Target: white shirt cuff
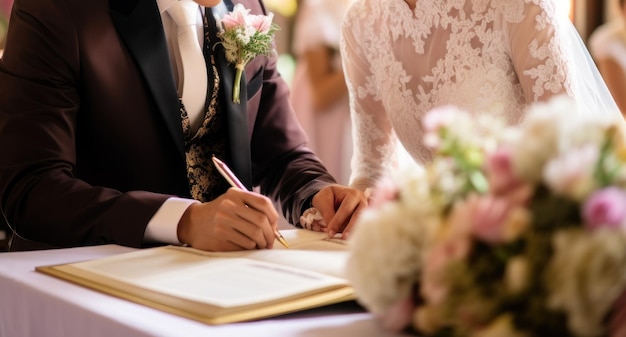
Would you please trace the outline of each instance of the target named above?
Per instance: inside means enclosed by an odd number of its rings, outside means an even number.
[[[154,215],[147,225],[144,235],[144,242],[159,242],[176,245],[182,245],[177,236],[177,227],[179,222],[187,208],[192,204],[200,202],[196,200],[191,199],[175,198],[176,197],[167,199]]]

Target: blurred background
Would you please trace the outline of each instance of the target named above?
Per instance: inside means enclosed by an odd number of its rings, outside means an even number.
[[[13,2],[13,0],[0,0],[0,50],[3,49],[5,43],[6,31],[7,31],[10,12]],[[1,56],[1,51],[0,54]]]
[[[268,9],[275,14],[275,21],[281,28],[276,37],[276,41],[280,57],[280,67],[284,76],[290,84],[293,77],[293,71],[295,67],[295,60],[293,56],[292,45],[292,39],[296,14],[302,0],[265,0]],[[571,18],[584,40],[587,41],[593,30],[608,20],[618,17],[619,13],[618,0],[556,0],[564,5],[565,10],[569,12]],[[4,48],[7,27],[9,22],[10,10],[14,0],[0,0],[0,49]]]

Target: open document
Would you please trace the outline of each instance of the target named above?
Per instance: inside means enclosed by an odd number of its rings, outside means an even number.
[[[129,253],[88,261],[60,265],[36,267],[38,271],[115,296],[209,324],[219,324],[258,319],[354,299],[354,291],[343,275],[348,255],[346,242],[339,239],[328,239],[325,233],[317,233],[301,229],[282,231],[291,249],[285,249],[277,242],[274,249],[219,253],[206,252],[186,247],[167,246],[140,250]]]

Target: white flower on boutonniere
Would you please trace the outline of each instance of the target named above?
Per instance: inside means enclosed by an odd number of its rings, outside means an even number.
[[[269,55],[273,48],[274,33],[280,27],[272,22],[273,18],[273,13],[266,15],[257,15],[249,14],[250,10],[245,8],[242,4],[236,4],[232,12],[228,13],[220,20],[221,26],[218,35],[225,50],[227,60],[235,65],[236,70],[235,79],[233,90],[233,102],[239,105],[240,99],[240,85],[242,72],[246,64],[251,60],[258,55]]]

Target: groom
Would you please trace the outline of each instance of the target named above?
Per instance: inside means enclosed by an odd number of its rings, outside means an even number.
[[[241,105],[232,102],[234,67],[225,60],[223,50],[216,37],[212,8],[219,16],[232,9],[233,3],[216,0],[198,0],[198,39],[203,48],[208,78],[206,101],[198,115],[187,110],[180,87],[184,76],[175,54],[177,31],[168,10],[177,0],[15,0],[5,51],[0,66],[0,206],[14,232],[11,250],[33,249],[113,243],[136,247],[154,244],[187,244],[200,249],[221,251],[272,247],[278,216],[273,203],[277,203],[289,221],[298,225],[300,214],[312,207],[318,208],[331,228],[348,230],[366,203],[363,193],[336,184],[319,160],[306,146],[306,138],[295,118],[289,102],[288,88],[276,69],[276,55],[256,57],[246,65],[241,86]],[[209,161],[213,154],[228,163],[247,188],[258,187],[263,195],[230,188]],[[254,14],[266,14],[263,4],[257,0],[240,0]]]

